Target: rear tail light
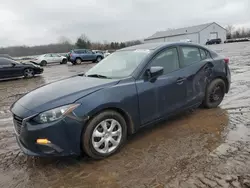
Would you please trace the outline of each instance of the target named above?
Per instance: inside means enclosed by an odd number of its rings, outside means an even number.
[[[229,58],[224,58],[224,62],[227,64],[229,64]]]

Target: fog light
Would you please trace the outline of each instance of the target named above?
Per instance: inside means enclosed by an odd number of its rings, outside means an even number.
[[[51,142],[47,139],[37,139],[36,142],[38,144],[50,144]]]

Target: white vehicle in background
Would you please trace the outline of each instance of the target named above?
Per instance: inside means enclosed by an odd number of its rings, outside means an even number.
[[[92,50],[93,52],[99,54],[103,54],[104,56],[104,52],[100,50]]]
[[[180,40],[180,42],[192,42],[192,40],[190,39],[184,39]]]
[[[104,53],[104,57],[106,57],[111,54],[107,49]]]
[[[33,62],[36,64],[38,64],[42,66],[47,66],[45,65],[55,63],[66,64],[67,62],[67,58],[64,56],[62,56],[58,54],[48,53],[50,54],[44,54],[37,57],[33,60],[30,61]]]

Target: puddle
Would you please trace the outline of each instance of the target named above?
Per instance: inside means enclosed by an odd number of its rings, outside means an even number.
[[[96,161],[85,159],[80,160],[72,158],[35,158],[23,156],[22,154],[15,154],[7,156],[7,160],[0,156],[1,160],[5,162],[1,165],[8,165],[8,169],[14,168],[21,171],[25,169],[23,172],[30,181],[23,180],[22,184],[25,188],[34,187],[88,187],[118,187],[122,186],[133,187],[136,185],[154,185],[157,181],[166,182],[168,178],[184,170],[188,170],[190,166],[197,166],[204,161],[205,157],[222,143],[222,133],[228,123],[228,117],[226,111],[219,108],[210,110],[197,110],[191,113],[187,113],[177,116],[171,120],[144,129],[131,137],[121,151],[113,156],[100,161]],[[196,161],[194,165],[193,161]]]

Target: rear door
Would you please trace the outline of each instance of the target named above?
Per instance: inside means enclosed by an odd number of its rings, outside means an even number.
[[[141,78],[136,81],[137,91],[138,91],[139,105],[141,119],[141,123],[144,124],[167,115],[174,112],[180,108],[185,105],[186,97],[186,80],[181,74],[179,67],[179,59],[178,54],[177,47],[172,47],[163,50],[156,55],[147,66],[147,69],[154,66],[160,66],[164,68],[164,73],[155,80],[153,81],[149,81],[142,76]]]
[[[44,60],[48,63],[53,63],[54,61],[54,56],[53,58],[52,54],[47,54],[45,55],[44,56]]]
[[[209,76],[211,75],[213,67],[212,59],[208,51],[207,50],[197,46],[180,46],[179,48],[181,64],[180,65],[181,70],[182,68],[182,73],[187,80],[186,79],[187,93],[187,100],[186,107],[190,106],[195,105],[203,100],[205,93],[205,91]]]

